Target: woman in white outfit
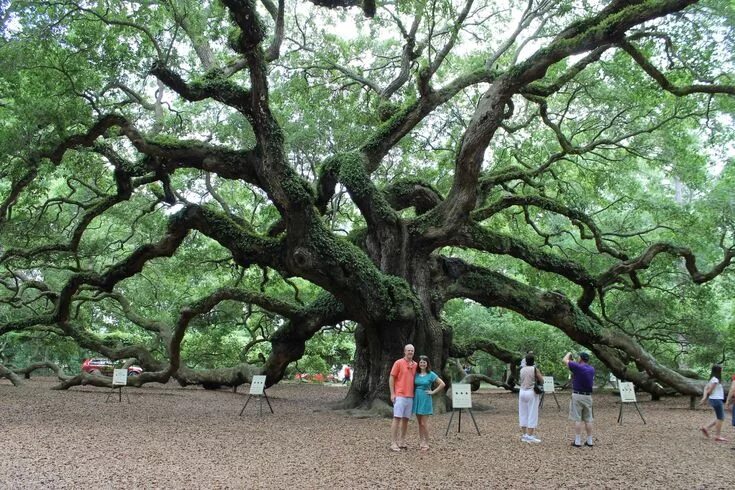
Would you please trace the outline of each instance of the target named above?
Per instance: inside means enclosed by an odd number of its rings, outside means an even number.
[[[543,378],[542,374],[535,366],[535,355],[528,353],[525,358],[526,364],[520,371],[519,416],[519,424],[523,433],[521,439],[523,442],[534,443],[539,443],[542,441],[534,435],[535,430],[538,424],[538,419],[540,396],[534,392],[533,388],[536,381],[543,383]]]

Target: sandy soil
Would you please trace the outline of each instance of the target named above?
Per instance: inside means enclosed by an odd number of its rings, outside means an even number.
[[[632,406],[625,406],[623,425],[617,423],[619,405],[614,394],[596,394],[596,448],[570,448],[572,431],[566,419],[567,393],[557,394],[562,410],[558,411],[553,398],[547,398],[538,433],[543,442],[534,446],[520,442],[517,421],[517,398],[509,393],[482,390],[473,395],[473,402],[489,406],[487,411],[472,410],[482,435],[478,436],[466,411],[458,434],[456,415],[446,438],[449,414],[436,415],[431,419],[432,447],[428,453],[419,452],[417,426],[411,422],[409,450],[398,453],[389,452],[389,419],[355,417],[325,409],[325,403],[343,398],[346,387],[283,383],[268,390],[275,415],[264,404],[262,417],[256,400],[251,401],[242,417],[238,415],[248,395],[158,384],[129,390],[130,403],[113,398],[106,404],[107,390],[84,386],[61,392],[49,390],[53,380],[37,378],[18,388],[0,380],[0,489],[157,488],[334,488],[573,488],[581,485],[602,488],[726,488],[735,458],[731,443],[717,443],[702,436],[697,428],[712,417],[711,409],[688,410],[688,398],[639,403],[647,422],[645,426]],[[723,434],[729,438],[735,433],[727,421]]]

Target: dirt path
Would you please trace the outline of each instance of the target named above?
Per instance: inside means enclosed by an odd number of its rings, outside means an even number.
[[[570,448],[571,429],[565,417],[569,394],[558,394],[562,409],[559,413],[553,400],[547,400],[537,435],[544,441],[537,445],[520,443],[517,425],[517,397],[500,391],[475,393],[472,400],[491,406],[488,411],[474,413],[482,435],[478,437],[467,414],[462,417],[462,433],[456,433],[456,417],[449,435],[445,437],[449,414],[433,416],[431,452],[419,452],[415,421],[410,425],[411,447],[403,453],[389,452],[389,419],[358,419],[324,409],[325,402],[339,400],[347,391],[343,387],[285,383],[267,390],[276,414],[258,415],[258,404],[251,401],[242,417],[237,417],[247,396],[237,393],[158,385],[129,390],[131,403],[105,402],[106,390],[87,387],[62,392],[49,390],[53,380],[35,379],[16,389],[5,380],[0,381],[0,489],[157,488],[333,488],[573,488],[581,485],[599,488],[726,488],[735,458],[732,443],[720,444],[703,438],[696,429],[711,418],[711,409],[689,411],[687,398],[640,404],[647,422],[645,426],[632,407],[626,407],[624,425],[617,425],[618,407],[614,395],[596,395],[596,448]],[[727,420],[723,433],[730,439],[734,431]]]

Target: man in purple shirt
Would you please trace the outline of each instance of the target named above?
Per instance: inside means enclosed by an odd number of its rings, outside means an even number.
[[[585,352],[580,352],[578,356],[578,362],[572,361],[572,353],[568,352],[563,359],[564,364],[569,368],[572,374],[572,390],[573,390],[569,416],[570,420],[574,421],[575,440],[572,444],[573,447],[582,447],[581,435],[583,423],[585,428],[587,436],[584,446],[593,447],[592,429],[593,431],[592,394],[595,370],[589,363],[589,354]]]

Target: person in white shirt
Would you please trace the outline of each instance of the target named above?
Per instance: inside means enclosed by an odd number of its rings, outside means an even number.
[[[543,383],[543,377],[541,372],[536,368],[534,355],[532,353],[525,356],[526,365],[520,371],[519,410],[519,424],[522,434],[520,441],[530,443],[540,443],[541,441],[534,433],[538,424],[540,397],[534,390],[534,386],[536,382]]]
[[[699,428],[705,437],[709,437],[712,430],[714,429],[713,435],[716,442],[727,442],[727,439],[721,437],[721,430],[724,418],[724,392],[721,381],[722,373],[722,366],[716,364],[712,366],[710,379],[704,390],[700,404],[703,404],[709,397],[709,403],[715,413],[715,419],[707,425]]]

